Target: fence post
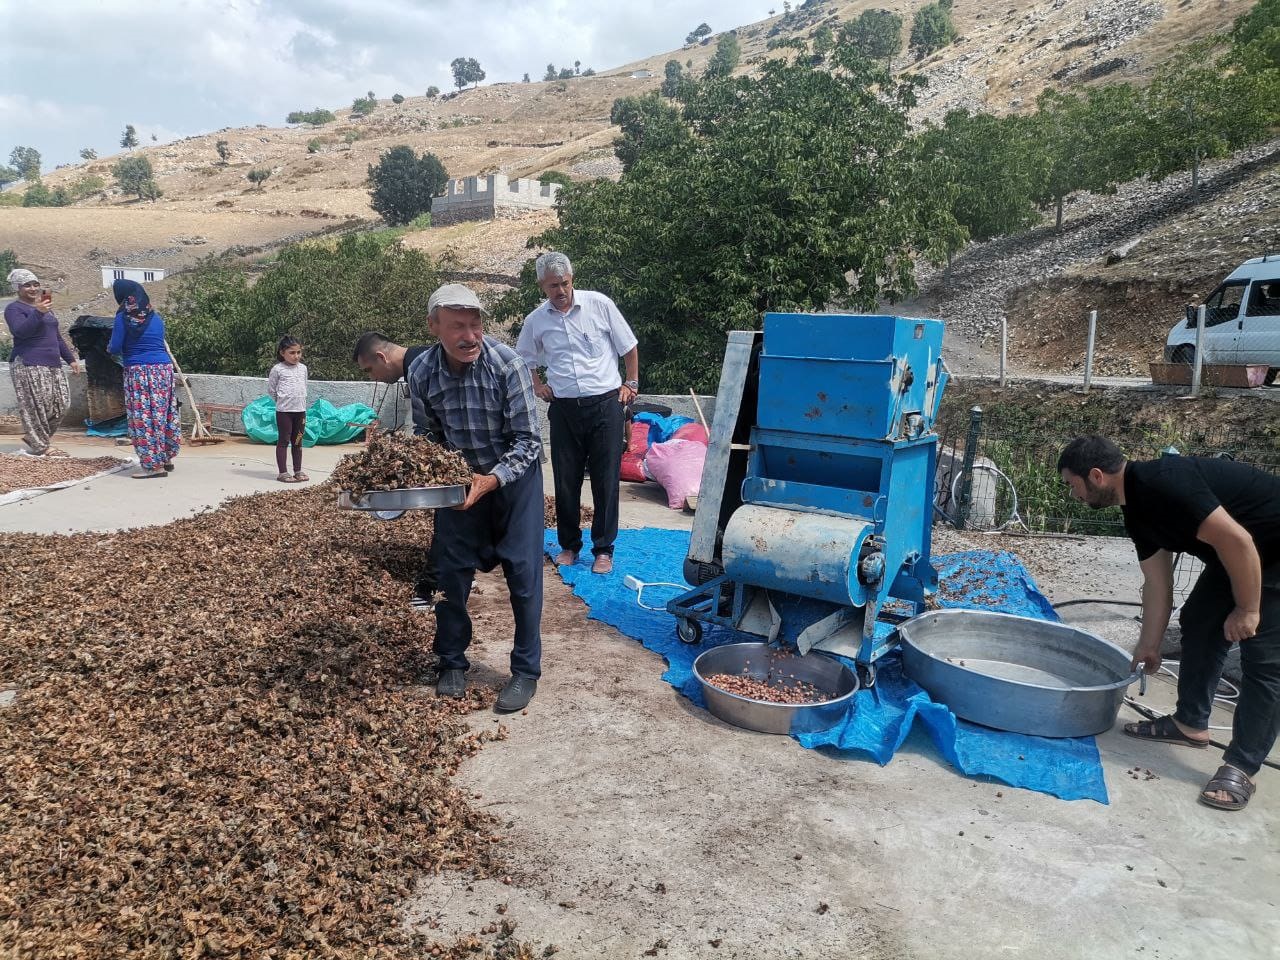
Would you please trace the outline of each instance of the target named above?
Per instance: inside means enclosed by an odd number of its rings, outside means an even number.
[[[1008,338],[1007,319],[1003,314],[1001,317],[1001,342],[999,362],[999,388],[1006,388],[1007,366]]]
[[[1202,304],[1197,307],[1196,320],[1196,334],[1190,393],[1192,397],[1198,396],[1201,383],[1203,359],[1203,343],[1206,318],[1206,306]]]
[[[957,529],[965,529],[971,505],[973,481],[973,469],[980,440],[983,412],[981,407],[974,405],[970,411],[970,422],[965,447],[962,470],[961,488],[958,495],[955,524]]]
[[[1091,386],[1094,354],[1096,338],[1097,310],[1090,310],[1089,317],[1087,342],[1084,372],[1083,392],[1088,393]]]

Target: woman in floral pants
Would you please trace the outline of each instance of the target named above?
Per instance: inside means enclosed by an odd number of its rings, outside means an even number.
[[[131,476],[138,479],[159,478],[173,470],[173,460],[179,451],[181,434],[174,385],[174,367],[165,343],[163,318],[151,308],[149,298],[142,286],[134,281],[116,280],[112,289],[119,307],[107,353],[121,356],[124,369],[125,409],[129,435],[139,459],[141,470]]]

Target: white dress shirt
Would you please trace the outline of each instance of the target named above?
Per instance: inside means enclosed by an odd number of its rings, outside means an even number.
[[[545,367],[545,378],[557,398],[570,398],[598,396],[619,389],[622,383],[618,368],[618,358],[630,352],[637,344],[636,337],[612,300],[606,295],[593,291],[575,289],[573,303],[568,312],[560,312],[547,300],[526,317],[515,349],[530,368]]]

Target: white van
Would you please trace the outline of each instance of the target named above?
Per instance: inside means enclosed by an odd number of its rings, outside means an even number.
[[[1229,275],[1205,300],[1204,362],[1228,364],[1265,364],[1270,367],[1268,383],[1273,382],[1280,367],[1280,253],[1249,259]],[[1171,331],[1166,341],[1165,358],[1167,362],[1190,363],[1194,360],[1196,333],[1196,309],[1188,305],[1186,318]]]

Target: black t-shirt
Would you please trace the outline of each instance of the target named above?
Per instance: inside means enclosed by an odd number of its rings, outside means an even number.
[[[1280,478],[1248,465],[1224,459],[1170,455],[1152,461],[1128,462],[1124,479],[1125,505],[1122,509],[1128,534],[1134,542],[1140,561],[1148,558],[1161,549],[1191,554],[1208,563],[1219,563],[1214,547],[1197,539],[1196,533],[1205,519],[1219,506],[1251,534],[1264,567],[1280,562]]]
[[[421,345],[406,348],[404,359],[404,370],[401,380],[407,383],[408,379],[409,371],[415,358],[422,353],[426,351],[430,347]]]

